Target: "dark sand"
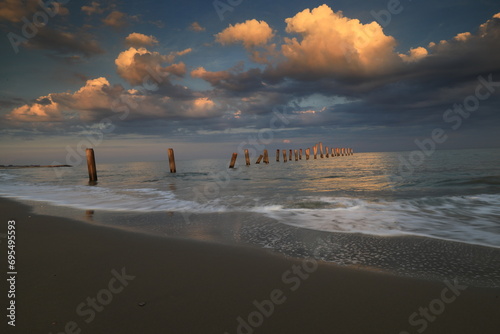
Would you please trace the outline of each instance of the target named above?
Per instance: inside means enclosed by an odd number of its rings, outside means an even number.
[[[1,233],[5,234],[8,219],[16,219],[17,272],[16,299],[17,307],[16,328],[7,326],[7,318],[2,314],[2,328],[8,327],[8,333],[90,333],[95,334],[222,333],[299,333],[304,334],[329,333],[419,333],[427,322],[425,333],[500,333],[500,289],[475,288],[469,287],[454,298],[453,292],[446,290],[444,298],[455,300],[449,303],[440,302],[445,283],[425,281],[345,268],[323,263],[307,277],[305,271],[295,274],[289,271],[294,265],[303,265],[301,260],[282,257],[262,250],[150,236],[54,217],[33,215],[29,207],[0,198]],[[258,315],[252,301],[270,300],[271,291],[280,289],[283,294],[269,317]],[[113,277],[112,270],[121,271],[124,267],[127,275],[136,276],[118,293],[110,293],[108,284]],[[88,322],[90,316],[89,307],[84,304],[80,315],[75,311],[80,304],[99,295],[107,305],[95,312],[95,318]],[[429,314],[430,320],[420,315],[414,316],[415,326],[410,324],[408,318],[421,307],[428,308],[430,303],[439,314],[435,317]],[[2,277],[6,277],[6,240],[4,234],[0,240]],[[255,327],[237,330],[237,317],[247,318],[252,313]],[[7,292],[6,280],[2,278],[0,295],[3,301]],[[120,290],[121,283],[113,280],[112,288]],[[290,288],[299,286],[294,292]]]

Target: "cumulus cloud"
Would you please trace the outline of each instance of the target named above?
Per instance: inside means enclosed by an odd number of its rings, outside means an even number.
[[[93,121],[110,113],[112,104],[125,90],[120,86],[112,87],[106,78],[102,77],[88,80],[83,87],[73,93],[54,93],[38,98],[34,103],[21,106],[12,110],[6,117],[8,120],[24,122],[59,122],[72,119],[75,114],[65,112],[71,112],[76,111],[78,115],[76,118],[80,121]]]
[[[408,55],[402,54],[399,55],[403,61],[408,63],[413,62],[419,61],[420,60],[428,55],[428,50],[422,47],[418,47],[416,48],[411,48]]]
[[[135,85],[142,84],[146,78],[150,78],[158,75],[161,79],[156,78],[156,81],[168,81],[167,78],[169,74],[175,75],[181,77],[186,73],[186,68],[184,63],[173,64],[166,67],[162,67],[163,63],[175,61],[174,60],[176,56],[185,54],[190,52],[186,50],[179,52],[172,53],[168,55],[163,55],[158,52],[149,51],[145,48],[138,48],[130,47],[129,49],[120,53],[115,61],[117,68],[117,73],[131,84]]]
[[[30,105],[24,105],[20,107],[13,109],[8,115],[7,113],[6,119],[13,121],[28,122],[51,122],[60,121],[63,119],[61,111],[60,105],[52,100],[51,95],[47,96],[44,96],[38,99],[39,102],[36,102]]]
[[[298,76],[321,75],[370,75],[384,72],[399,62],[394,50],[396,42],[393,37],[385,35],[381,26],[377,23],[363,24],[358,19],[350,19],[343,16],[342,12],[335,12],[325,4],[312,10],[307,9],[284,21],[287,23],[286,32],[290,34],[297,34],[301,37],[286,38],[281,48],[282,54],[286,57],[286,61],[280,65],[281,70]]]
[[[465,41],[473,35],[469,32],[464,32],[466,33],[461,33],[456,35],[454,38],[455,40],[460,41]]]
[[[148,36],[140,33],[130,33],[125,39],[125,43],[129,46],[137,47],[144,46],[152,46],[156,44],[158,44],[158,40],[153,36],[152,35]]]
[[[105,10],[101,8],[99,3],[94,1],[92,1],[90,6],[82,6],[81,9],[84,12],[88,15],[98,14],[102,14],[104,11]]]
[[[194,22],[189,26],[189,30],[197,32],[201,32],[206,30],[206,28],[202,27],[198,22]]]
[[[115,28],[121,28],[127,25],[128,23],[129,16],[121,11],[117,10],[113,11],[101,21],[106,25]]]
[[[216,35],[216,41],[223,45],[238,43],[242,43],[248,50],[256,46],[262,46],[268,43],[274,35],[273,31],[265,21],[259,21],[252,19],[245,22],[232,25]]]

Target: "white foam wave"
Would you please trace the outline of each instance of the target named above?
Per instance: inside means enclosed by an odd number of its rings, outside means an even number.
[[[410,200],[380,201],[367,201],[359,199],[345,198],[310,197],[302,203],[323,203],[323,207],[307,208],[288,207],[272,205],[252,209],[288,225],[322,231],[335,232],[362,233],[381,236],[416,235],[490,246],[500,247],[500,195],[477,195],[471,196],[414,199]]]
[[[126,211],[141,212],[176,211],[186,211],[203,213],[220,212],[227,210],[224,206],[214,206],[213,203],[202,204],[192,201],[177,199],[175,195],[171,192],[148,188],[130,189],[112,189],[94,186],[64,186],[42,185],[33,185],[19,184],[19,185],[3,187],[0,191],[0,196],[24,200],[45,202],[54,205],[86,210]]]

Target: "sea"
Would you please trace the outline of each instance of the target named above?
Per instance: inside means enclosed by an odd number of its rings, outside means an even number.
[[[284,162],[281,155],[279,163],[272,154],[268,163],[246,165],[240,156],[234,169],[229,169],[229,159],[177,160],[177,173],[170,173],[168,161],[97,164],[98,182],[89,184],[86,164],[67,168],[0,169],[0,196],[17,200],[31,205],[35,213],[74,218],[90,223],[169,237],[256,247],[291,257],[312,258],[351,268],[436,280],[455,279],[476,286],[500,287],[500,149],[469,149],[465,150],[439,150],[429,154],[410,152],[357,153],[351,156],[306,158]]]

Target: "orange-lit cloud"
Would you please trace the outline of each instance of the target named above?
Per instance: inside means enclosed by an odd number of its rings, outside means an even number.
[[[428,50],[422,47],[418,47],[416,48],[411,48],[408,55],[403,54],[399,54],[399,55],[403,61],[409,63],[418,61],[424,58],[428,55]]]
[[[152,35],[148,36],[140,33],[130,33],[125,39],[125,43],[129,46],[137,47],[144,46],[152,46],[156,44],[158,44],[158,40],[153,36]]]
[[[299,74],[339,74],[343,75],[360,74],[371,74],[384,72],[394,64],[398,59],[394,51],[396,42],[393,37],[385,35],[379,23],[362,24],[358,19],[350,19],[343,16],[342,12],[335,12],[325,4],[312,10],[307,9],[284,21],[287,23],[286,32],[290,34],[299,34],[299,38],[285,38],[285,42],[282,46],[282,53],[288,60],[281,66],[287,71]]]
[[[120,28],[125,26],[129,23],[127,22],[128,16],[124,13],[120,11],[114,10],[116,11],[113,11],[105,18],[101,21],[106,25],[115,28]]]
[[[261,46],[267,44],[272,38],[275,35],[269,25],[264,21],[258,21],[254,19],[252,20],[247,20],[246,22],[233,25],[231,25],[220,33],[216,34],[216,41],[223,45],[238,43],[242,43],[245,47],[249,49],[256,46]]]
[[[186,72],[185,64],[180,63],[165,67],[160,66],[166,62],[172,62],[177,55],[182,55],[190,52],[190,50],[186,50],[179,52],[172,53],[168,55],[161,55],[160,53],[148,51],[146,48],[138,48],[130,47],[129,49],[120,53],[115,61],[117,67],[117,71],[119,75],[133,85],[142,84],[146,78],[151,78],[151,76],[159,76],[165,78],[169,73],[178,76],[183,76]]]
[[[98,14],[102,14],[104,11],[105,10],[101,8],[99,3],[94,1],[92,1],[91,4],[91,6],[82,6],[81,9],[84,12],[88,15]]]
[[[228,80],[231,76],[231,74],[227,71],[210,72],[205,69],[206,68],[200,67],[191,72],[191,76],[195,78],[199,78],[204,80],[214,85],[223,80]]]
[[[201,32],[206,30],[206,28],[202,27],[198,22],[194,22],[189,26],[189,30],[197,32]]]
[[[464,32],[466,33],[461,33],[456,35],[454,38],[455,40],[460,41],[465,41],[473,35],[469,32]]]
[[[60,107],[60,105],[52,100],[51,95],[45,96],[39,98],[38,101],[30,105],[24,105],[20,107],[13,109],[6,117],[7,119],[12,121],[31,122],[49,122],[62,121],[63,119]]]

